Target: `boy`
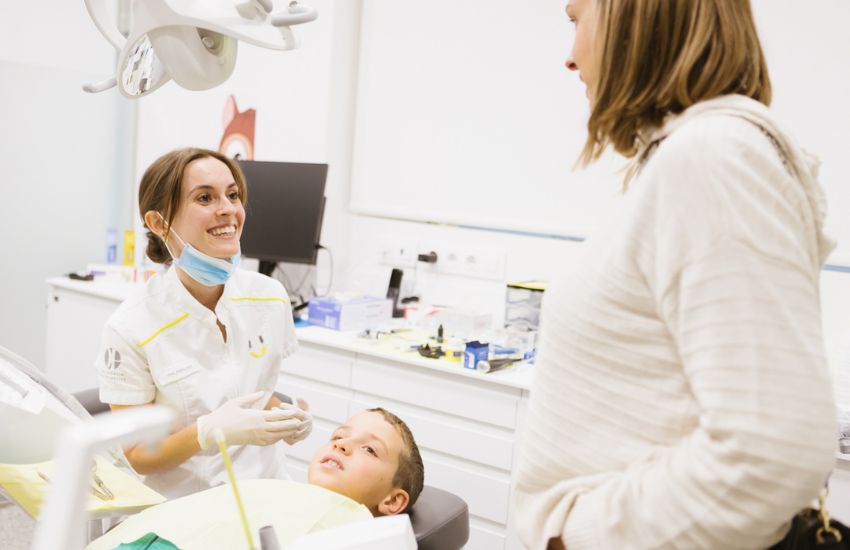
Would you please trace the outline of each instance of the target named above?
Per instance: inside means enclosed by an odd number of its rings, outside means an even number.
[[[416,443],[407,425],[395,415],[381,408],[374,408],[356,414],[332,433],[331,440],[318,449],[308,467],[308,485],[286,480],[236,480],[253,533],[265,525],[273,525],[280,543],[285,545],[309,533],[375,516],[400,514],[414,504],[422,490],[424,478],[424,466]],[[231,548],[244,545],[243,534],[231,488],[220,486],[159,504],[129,518],[88,546],[87,550],[104,550],[145,537],[158,536],[181,548]]]
[[[417,445],[409,428],[400,418],[382,408],[373,408],[356,414],[334,431],[329,442],[317,450],[308,468],[308,482],[342,494],[366,506],[375,516],[400,514],[415,503],[422,489],[424,478],[424,467]]]

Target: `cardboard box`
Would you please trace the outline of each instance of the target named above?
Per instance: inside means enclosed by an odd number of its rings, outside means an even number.
[[[467,343],[465,349],[463,366],[467,369],[476,369],[479,361],[485,361],[488,359],[489,351],[489,344],[476,341],[472,341]]]
[[[349,298],[327,297],[318,297],[310,299],[308,307],[308,323],[335,330],[346,331],[361,330],[375,327],[390,323],[392,316],[392,300],[387,298],[367,296],[360,296]]]

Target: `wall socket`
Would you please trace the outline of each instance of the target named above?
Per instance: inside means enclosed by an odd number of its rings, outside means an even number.
[[[439,273],[498,281],[503,281],[505,277],[506,265],[506,256],[504,250],[491,248],[466,246],[456,247],[448,245],[434,248],[439,260],[433,266],[433,271]]]
[[[387,241],[381,244],[379,250],[379,260],[381,264],[401,268],[417,268],[424,272],[477,278],[498,281],[504,281],[506,266],[506,253],[501,249],[467,245],[455,246],[450,244],[426,243],[413,244]],[[437,261],[434,263],[418,262],[418,254],[429,254],[433,250],[437,255]]]
[[[379,251],[381,263],[389,266],[401,268],[410,268],[415,267],[417,261],[418,249],[411,244],[406,244],[390,243],[383,243]]]

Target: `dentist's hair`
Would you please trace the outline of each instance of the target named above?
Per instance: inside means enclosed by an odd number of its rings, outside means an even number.
[[[637,142],[640,130],[659,126],[667,114],[680,112],[697,102],[728,94],[742,94],[769,106],[771,99],[771,86],[766,62],[755,26],[749,0],[594,0],[597,4],[595,43],[596,78],[588,123],[588,137],[578,162],[585,165],[597,159],[609,145],[625,157],[633,157],[638,151]]]
[[[404,421],[394,414],[382,408],[378,407],[366,410],[370,412],[376,412],[382,415],[385,421],[391,425],[401,437],[403,444],[403,449],[400,454],[396,473],[393,479],[393,485],[402,489],[408,493],[409,499],[407,506],[404,511],[409,511],[417,500],[423,488],[424,482],[424,464],[417,444],[410,429]]]
[[[180,205],[181,188],[186,168],[192,161],[208,157],[214,158],[227,165],[237,186],[239,197],[244,206],[247,202],[247,188],[245,178],[237,162],[216,151],[199,148],[185,148],[172,151],[161,156],[146,169],[139,186],[139,211],[143,221],[147,211],[158,211],[163,217],[167,227],[171,226]],[[170,264],[172,259],[161,238],[148,228],[146,254],[153,262]]]

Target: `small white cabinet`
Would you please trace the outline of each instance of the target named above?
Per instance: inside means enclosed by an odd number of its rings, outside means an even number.
[[[45,372],[51,381],[71,393],[97,386],[95,363],[101,340],[101,331],[107,320],[130,290],[129,285],[105,285],[97,283],[74,281],[62,278],[48,279],[47,306],[47,343]]]
[[[827,502],[827,509],[831,516],[840,520],[846,524],[850,525],[850,455],[843,455],[837,461],[836,466],[830,478],[829,491]]]

